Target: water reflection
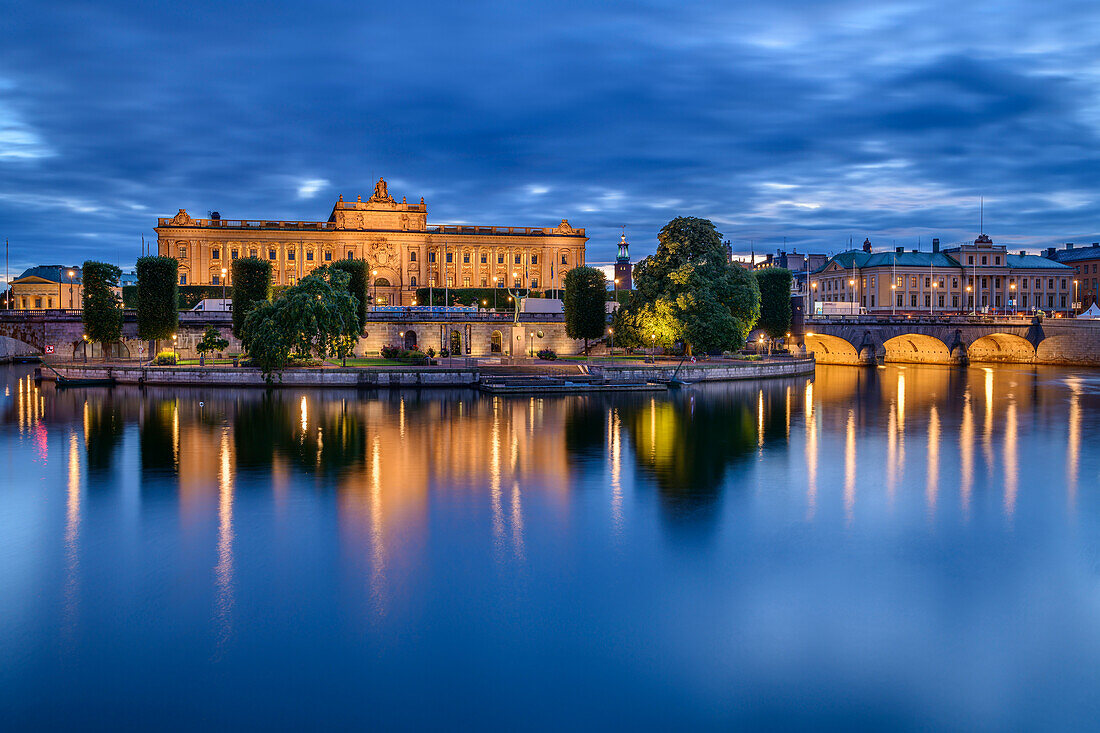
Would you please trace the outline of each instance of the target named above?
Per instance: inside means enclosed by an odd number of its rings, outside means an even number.
[[[822,368],[815,378],[705,385],[668,393],[546,399],[485,397],[471,391],[56,390],[12,371],[0,405],[0,447],[22,477],[0,489],[2,649],[14,648],[8,691],[69,695],[49,666],[59,648],[88,662],[71,687],[96,693],[121,665],[143,669],[152,647],[179,679],[261,679],[255,686],[294,696],[272,679],[298,679],[258,651],[293,646],[308,668],[350,670],[353,684],[383,690],[382,709],[404,694],[474,697],[487,685],[523,697],[511,675],[535,681],[539,694],[566,700],[562,668],[543,669],[547,658],[595,659],[592,680],[632,679],[635,648],[650,649],[692,678],[662,677],[662,686],[684,711],[698,698],[719,710],[739,684],[757,698],[775,691],[751,686],[762,677],[796,683],[808,657],[840,684],[889,676],[907,691],[936,680],[987,700],[1003,698],[979,686],[1005,656],[1031,659],[1065,628],[1083,626],[1066,658],[1088,645],[1096,574],[1091,551],[1100,537],[1100,456],[1087,441],[1100,432],[1100,375],[1094,372],[1024,367],[889,367],[877,369]],[[441,679],[435,662],[442,657],[469,665],[469,674]],[[1040,644],[1028,643],[1036,616],[1045,620]],[[1023,623],[1013,616],[1020,597],[1030,598]],[[929,647],[946,661],[930,668]],[[763,674],[730,677],[741,666]],[[713,696],[697,680],[716,679]]]

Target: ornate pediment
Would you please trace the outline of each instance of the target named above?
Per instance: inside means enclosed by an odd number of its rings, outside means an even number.
[[[572,227],[566,219],[562,219],[560,225],[553,230],[555,234],[570,235],[575,234],[576,230]]]
[[[182,207],[178,212],[168,223],[172,226],[190,226],[194,224],[194,220],[190,216]]]

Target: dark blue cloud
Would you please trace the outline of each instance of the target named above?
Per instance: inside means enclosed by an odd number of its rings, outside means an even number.
[[[801,249],[834,250],[867,236],[878,243],[963,239],[975,235],[977,196],[987,197],[987,230],[1017,247],[1099,239],[1094,202],[1099,184],[1096,63],[1100,13],[1091,2],[948,2],[776,1],[768,3],[544,2],[361,4],[211,3],[5,3],[0,31],[0,235],[12,241],[14,271],[30,264],[100,257],[132,262],[142,233],[151,238],[156,215],[217,210],[232,218],[324,218],[338,194],[368,193],[377,175],[386,175],[395,194],[427,198],[431,220],[538,226],[566,217],[590,231],[590,261],[609,261],[623,223],[639,255],[649,250],[662,223],[679,214],[711,217],[739,251],[773,249],[784,240]]]

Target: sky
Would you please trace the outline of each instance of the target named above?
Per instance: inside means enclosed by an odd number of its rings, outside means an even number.
[[[1100,174],[1100,2],[970,2],[775,0],[763,2],[462,2],[348,3],[208,2],[0,2],[0,238],[10,240],[10,269],[99,258],[130,265],[160,218],[184,208],[197,217],[217,210],[226,218],[326,220],[337,197],[369,196],[378,177],[385,175],[392,195],[426,199],[430,223],[553,227],[563,218],[588,231],[588,262],[610,262],[624,225],[635,260],[653,251],[660,227],[675,216],[709,217],[737,252],[838,251],[867,237],[878,248],[971,240],[979,230],[979,197],[985,197],[985,232],[1016,249],[1100,240],[1095,203]]]

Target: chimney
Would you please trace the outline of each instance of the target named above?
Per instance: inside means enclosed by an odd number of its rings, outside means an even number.
[[[1094,242],[1093,244],[1092,242],[1092,247],[1100,247],[1100,242]]]
[[[872,247],[869,238],[865,238],[862,248],[864,252],[869,253],[872,251]]]
[[[1026,254],[1026,250],[1022,250],[1019,252],[1020,256],[1025,256]]]
[[[1044,255],[1048,258],[1053,258],[1056,251],[1056,248],[1052,247],[1050,247],[1046,249],[1046,254]]]
[[[895,248],[895,252],[898,253],[902,253],[904,252],[904,248],[900,246],[899,246]]]
[[[1074,247],[1074,243],[1072,242],[1067,242],[1065,246],[1066,250],[1072,250]]]
[[[919,253],[920,251],[920,250],[915,248],[915,249],[912,250],[913,253]]]
[[[932,249],[933,253],[938,253],[940,250],[940,240],[937,238],[933,238],[932,243]]]

